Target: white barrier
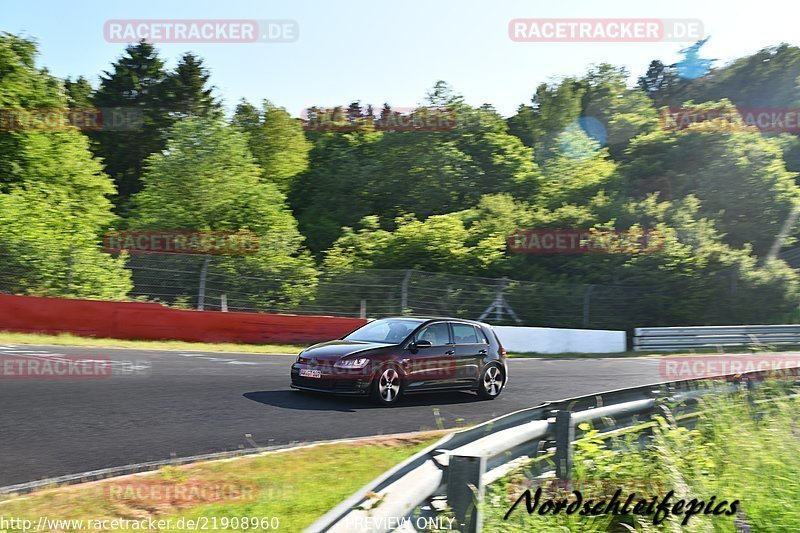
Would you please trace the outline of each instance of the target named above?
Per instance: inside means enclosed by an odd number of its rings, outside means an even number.
[[[501,342],[508,352],[553,354],[560,353],[614,353],[626,351],[626,335],[624,331],[571,329],[505,326],[493,326]]]

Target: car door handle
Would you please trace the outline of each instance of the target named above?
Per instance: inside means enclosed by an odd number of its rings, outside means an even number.
[[[484,355],[488,353],[489,352],[485,349],[480,349],[478,353],[482,355]]]
[[[454,350],[450,350],[445,352],[445,355],[454,355],[455,353],[455,351]]]

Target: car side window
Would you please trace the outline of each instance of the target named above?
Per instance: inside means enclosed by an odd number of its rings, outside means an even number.
[[[425,327],[416,334],[415,340],[429,340],[433,346],[442,346],[450,343],[450,337],[449,328],[447,323],[435,323]]]
[[[478,344],[482,342],[475,327],[469,324],[457,323],[452,323],[454,338],[456,344]]]

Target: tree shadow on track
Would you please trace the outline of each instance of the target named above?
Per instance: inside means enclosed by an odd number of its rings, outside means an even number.
[[[414,407],[473,403],[481,401],[479,397],[473,393],[461,391],[434,393],[422,393],[405,396],[399,399],[397,405],[389,408],[373,403],[367,397],[353,397],[339,396],[295,390],[273,390],[267,391],[248,392],[242,395],[247,399],[271,406],[288,409],[308,411],[325,411],[354,412],[372,409],[390,409],[394,411]]]

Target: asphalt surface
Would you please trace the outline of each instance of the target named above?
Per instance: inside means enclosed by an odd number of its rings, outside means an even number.
[[[473,393],[457,392],[408,396],[395,408],[381,408],[363,399],[322,396],[289,389],[289,367],[295,356],[21,345],[0,345],[0,358],[67,359],[75,355],[110,362],[111,376],[92,379],[0,378],[0,486],[128,464],[259,446],[435,429],[475,423],[547,401],[661,381],[658,358],[578,359],[510,359],[510,380],[503,394],[495,401],[480,401]]]

